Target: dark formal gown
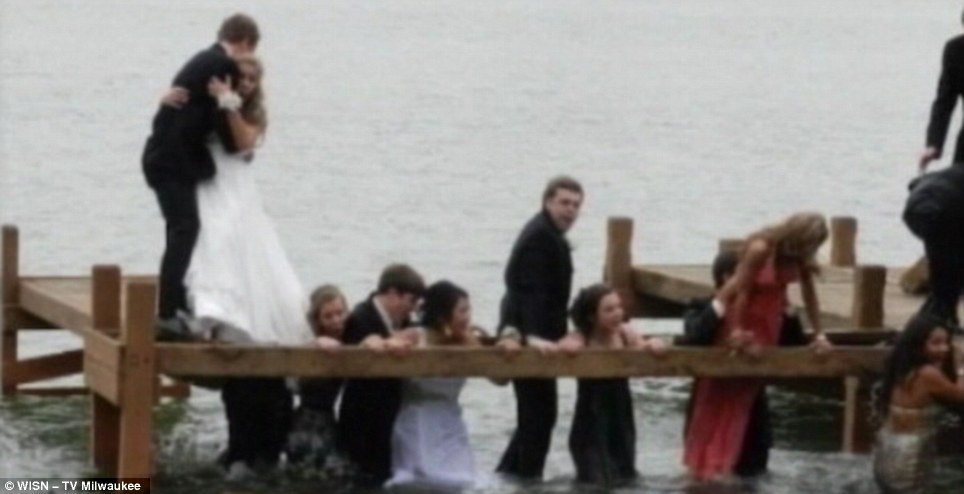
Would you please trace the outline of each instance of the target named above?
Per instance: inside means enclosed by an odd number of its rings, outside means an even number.
[[[576,406],[569,439],[569,448],[575,465],[577,481],[608,486],[632,480],[638,475],[635,467],[636,437],[632,401],[628,378],[605,378],[601,379],[579,379]]]

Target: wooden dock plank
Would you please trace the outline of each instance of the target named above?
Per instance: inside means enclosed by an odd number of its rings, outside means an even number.
[[[46,355],[20,360],[9,368],[5,366],[4,373],[10,373],[10,378],[19,385],[57,378],[80,373],[84,359],[83,350],[71,350],[48,355]]]
[[[24,278],[20,285],[20,304],[23,309],[36,315],[42,319],[55,324],[62,328],[74,330],[91,326],[90,304],[91,286],[89,278]]]
[[[23,277],[20,284],[22,308],[37,317],[64,329],[68,329],[82,335],[93,326],[92,309],[93,301],[91,276],[78,276],[76,277]],[[131,283],[156,281],[156,276],[144,275],[123,276],[122,283],[125,288]],[[120,302],[121,312],[120,325],[123,325],[126,315],[126,289],[122,289]],[[106,332],[117,331],[113,329]]]
[[[712,296],[713,290],[710,267],[705,265],[646,265],[634,267],[634,287],[643,296],[654,297],[683,305],[693,298]],[[815,280],[821,307],[823,327],[850,327],[853,301],[853,269],[841,267],[823,267],[822,274]],[[900,328],[918,309],[922,301],[922,297],[905,294],[898,285],[905,268],[889,268],[884,293],[884,326],[891,328]],[[791,303],[799,307],[803,305],[798,289],[789,289]]]
[[[715,376],[830,377],[879,373],[887,350],[882,348],[840,347],[826,354],[818,355],[808,349],[766,349],[760,356],[732,355],[723,348],[672,348],[662,355],[653,355],[631,350],[606,350],[588,349],[572,354],[542,354],[529,348],[511,356],[492,348],[452,348],[416,349],[402,355],[392,355],[359,348],[345,348],[329,351],[305,347],[234,346],[202,344],[158,344],[156,358],[157,372],[174,376],[238,376],[373,377],[464,376],[504,378],[569,376],[582,377],[645,376],[657,377],[710,375]]]

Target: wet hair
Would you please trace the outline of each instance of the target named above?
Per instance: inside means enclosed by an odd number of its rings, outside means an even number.
[[[461,287],[447,280],[441,280],[429,286],[425,291],[422,302],[420,319],[421,325],[427,329],[435,331],[443,331],[446,326],[450,324],[453,317],[453,313],[460,299],[469,297],[468,293]]]
[[[893,390],[915,373],[923,366],[929,363],[925,351],[926,343],[933,331],[940,329],[947,331],[946,325],[936,317],[925,313],[921,313],[912,317],[898,336],[895,344],[884,363],[883,377],[875,398],[875,410],[879,417],[886,417],[888,413]],[[944,360],[940,365],[941,372],[953,381],[957,378],[954,367],[953,345]]]
[[[583,188],[577,180],[567,175],[561,175],[553,178],[548,182],[544,190],[542,201],[543,204],[553,198],[559,189],[564,189],[579,194],[580,196],[584,196]]]
[[[606,296],[615,292],[613,288],[608,285],[601,283],[597,283],[581,289],[575,298],[569,311],[569,316],[577,330],[587,338],[591,335],[596,326],[599,306],[602,299]]]
[[[794,214],[777,224],[766,227],[750,235],[744,245],[744,249],[750,244],[752,239],[761,238],[769,242],[775,250],[777,264],[782,265],[798,263],[811,272],[819,272],[815,258],[817,250],[829,238],[829,232],[826,220],[822,214],[813,212],[803,212]]]
[[[220,26],[217,36],[218,42],[239,43],[246,41],[250,43],[252,47],[257,45],[260,40],[260,32],[256,21],[251,17],[242,13],[237,13],[225,19]]]
[[[329,303],[336,300],[341,300],[347,310],[347,300],[339,288],[334,285],[329,284],[325,284],[316,288],[311,294],[309,298],[309,307],[306,313],[306,318],[312,330],[313,334],[318,335],[321,333],[321,328],[318,320],[318,316],[322,308]]]
[[[731,250],[726,250],[718,253],[714,259],[712,266],[712,275],[714,282],[715,288],[720,289],[728,277],[734,274],[739,260],[739,256],[738,252]]]
[[[242,55],[236,58],[239,69],[245,65],[252,66],[257,74],[255,88],[251,95],[244,98],[240,112],[241,116],[245,121],[258,127],[263,135],[266,129],[268,123],[267,118],[267,113],[264,101],[264,94],[262,86],[262,81],[264,73],[263,65],[259,58],[253,55]]]
[[[410,266],[406,264],[391,264],[384,269],[381,274],[378,282],[377,293],[384,294],[392,290],[402,294],[413,294],[419,297],[425,292],[425,284],[423,278]]]

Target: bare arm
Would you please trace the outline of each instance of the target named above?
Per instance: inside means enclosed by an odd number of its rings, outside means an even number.
[[[189,100],[189,91],[183,87],[173,86],[167,92],[162,95],[160,102],[161,105],[168,106],[178,109],[184,106]]]
[[[813,333],[811,343],[811,348],[817,352],[820,353],[830,350],[833,346],[827,338],[822,329],[820,314],[819,298],[818,298],[814,284],[813,273],[804,267],[801,267],[801,278],[800,283],[801,293],[808,319],[813,329]]]
[[[209,93],[219,102],[219,106],[225,113],[227,122],[238,151],[243,152],[250,151],[254,149],[263,130],[259,126],[245,121],[240,112],[240,104],[234,104],[240,100],[232,91],[230,78],[224,81],[213,77],[208,86]]]
[[[721,290],[720,297],[728,306],[727,310],[735,322],[737,328],[742,330],[743,316],[749,296],[756,278],[765,265],[772,249],[768,242],[762,239],[755,239],[750,242],[738,265],[735,273]]]
[[[945,376],[940,370],[933,366],[928,365],[921,368],[919,379],[927,392],[932,398],[938,401],[958,403],[964,403],[964,380],[959,373],[956,382],[952,381]]]
[[[644,336],[635,331],[630,327],[625,324],[621,326],[620,331],[624,347],[629,348],[647,348],[646,339]]]
[[[801,273],[800,287],[803,300],[808,319],[813,329],[815,338],[823,335],[820,319],[820,311],[819,300],[816,293],[812,272],[804,268]]]

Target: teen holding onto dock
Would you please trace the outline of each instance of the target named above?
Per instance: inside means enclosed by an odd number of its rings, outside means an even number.
[[[467,379],[459,377],[427,377],[407,379],[403,382],[401,404],[392,433],[392,476],[387,486],[404,485],[448,489],[469,488],[477,483],[474,456],[470,445],[467,428],[458,399]],[[420,327],[408,330],[397,337],[407,340],[416,348],[439,346],[479,346],[480,342],[471,325],[471,307],[468,293],[457,285],[443,280],[432,284],[426,289],[421,308]]]
[[[506,292],[502,301],[499,333],[502,338],[518,337],[527,346],[550,348],[567,333],[566,313],[570,295],[573,268],[570,247],[564,235],[576,222],[584,197],[582,186],[572,177],[560,176],[550,180],[544,191],[540,210],[525,226],[514,244],[505,272]],[[557,417],[557,384],[555,379],[529,379],[512,379],[517,405],[517,427],[497,467],[497,472],[535,480],[541,477],[550,447],[552,433]]]
[[[336,440],[338,447],[359,471],[359,482],[381,486],[391,475],[391,440],[394,423],[401,403],[403,380],[395,378],[358,378],[346,380],[339,411]],[[386,350],[411,345],[391,336],[402,329],[414,326],[410,316],[425,291],[424,279],[409,265],[394,264],[385,268],[380,275],[376,292],[355,307],[346,323],[343,340],[345,344],[357,344],[376,350]]]
[[[813,278],[817,270],[815,255],[828,236],[826,221],[822,215],[811,213],[799,213],[791,216],[780,223],[763,229],[748,236],[734,275],[717,294],[725,309],[724,322],[715,344],[728,346],[735,352],[756,353],[761,347],[778,345],[787,299],[788,284],[799,281],[808,319],[813,327],[814,343],[818,351],[830,347],[821,329],[820,314]],[[729,379],[706,378],[698,380],[694,387],[692,414],[684,443],[684,463],[697,478],[704,479],[732,473],[738,461],[754,404],[763,388],[763,383],[755,379]]]
[[[577,386],[577,399],[569,439],[569,448],[576,470],[577,481],[607,486],[613,486],[636,478],[635,457],[636,433],[632,399],[628,378],[579,378]],[[644,338],[625,324],[625,314],[620,297],[612,288],[604,284],[596,284],[581,290],[572,305],[570,315],[577,331],[574,335],[585,348],[623,349],[627,348],[658,352],[664,349],[662,340]]]
[[[764,473],[767,469],[770,449],[772,445],[772,432],[770,422],[770,414],[765,386],[761,388],[752,405],[738,457],[732,472],[739,476],[752,476]],[[684,333],[678,341],[679,345],[712,346],[720,340],[724,327],[725,305],[719,296],[708,299],[694,300],[683,315]],[[804,333],[801,318],[788,307],[783,312],[781,320],[778,341],[778,346],[802,346],[812,342]],[[717,293],[733,275],[739,260],[739,253],[733,250],[726,250],[719,253],[714,260],[712,267],[712,276]],[[692,393],[687,408],[684,430],[684,437],[689,428],[694,400]],[[696,379],[694,383],[694,389],[698,387]]]
[[[950,338],[951,334],[942,321],[929,314],[918,314],[911,319],[899,336],[884,365],[884,376],[875,401],[876,411],[884,422],[877,435],[874,453],[874,477],[883,494],[927,493],[931,491],[936,455],[937,416],[940,404],[964,404],[964,368],[956,365]]]
[[[298,382],[299,405],[295,412],[291,431],[289,435],[286,449],[288,462],[298,468],[310,471],[337,469],[339,463],[335,448],[336,420],[335,405],[344,385],[344,378],[301,378]],[[335,285],[322,285],[314,290],[308,299],[310,304],[306,317],[315,337],[314,345],[323,349],[333,349],[341,346],[348,314],[347,299]]]

